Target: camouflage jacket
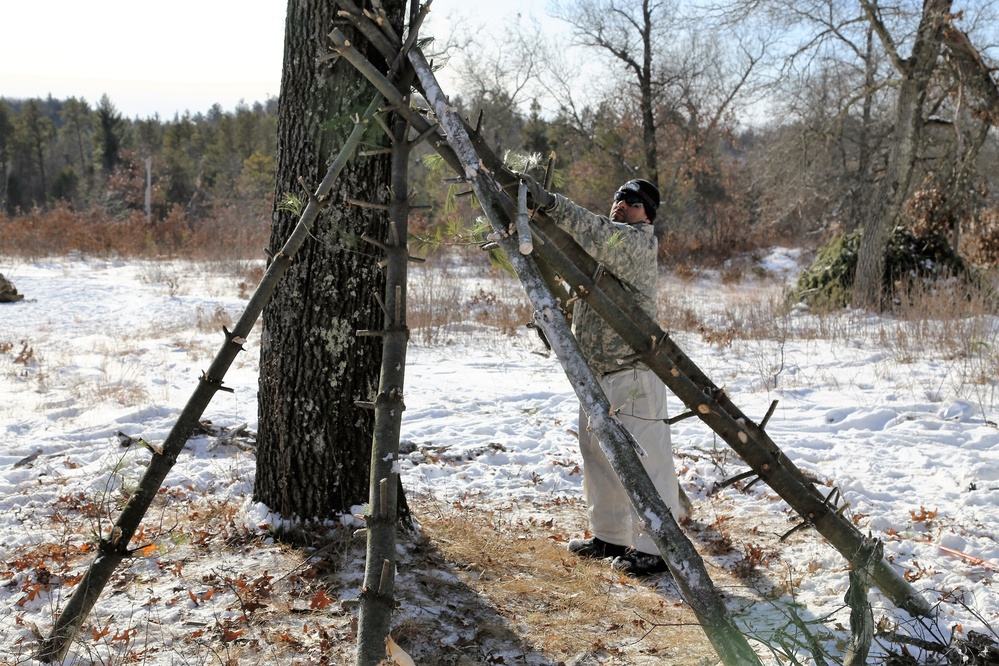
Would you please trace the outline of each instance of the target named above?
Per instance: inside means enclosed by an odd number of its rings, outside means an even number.
[[[613,222],[607,217],[594,214],[561,195],[555,194],[556,202],[548,212],[549,217],[576,240],[587,253],[603,266],[606,272],[602,279],[617,279],[627,290],[632,292],[641,308],[653,319],[657,319],[657,257],[658,243],[651,224],[633,225]],[[635,354],[634,350],[581,299],[575,302],[572,314],[572,330],[591,369],[599,375],[617,371],[631,366],[622,364],[622,359]]]

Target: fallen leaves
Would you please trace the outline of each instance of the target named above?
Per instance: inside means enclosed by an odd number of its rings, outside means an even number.
[[[197,606],[198,606],[211,599],[218,590],[215,588],[211,588],[200,595],[195,595],[193,591],[188,590],[188,594],[191,601]]]
[[[313,610],[320,610],[326,608],[333,600],[328,596],[323,588],[318,588],[315,594],[310,599],[310,608]]]
[[[937,517],[938,509],[928,510],[924,507],[920,506],[919,511],[917,511],[910,509],[909,512],[914,522],[928,522]]]

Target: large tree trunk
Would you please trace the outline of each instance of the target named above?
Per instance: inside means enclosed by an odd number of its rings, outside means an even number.
[[[951,0],[926,0],[910,57],[902,60],[875,7],[866,0],[860,0],[870,21],[901,75],[901,81],[896,106],[895,129],[885,173],[875,196],[859,249],[855,283],[856,305],[881,310],[884,298],[883,281],[886,249],[909,191],[923,137],[923,111],[929,84],[940,52],[943,28],[950,10]]]
[[[384,277],[371,250],[360,241],[361,235],[384,239],[388,223],[383,212],[347,203],[348,199],[388,203],[389,159],[383,155],[358,158],[345,168],[315,226],[313,241],[303,248],[263,315],[258,405],[259,425],[255,497],[286,517],[329,518],[367,500],[373,414],[355,406],[355,400],[371,400],[377,387],[381,356],[380,344],[375,338],[356,336],[356,330],[380,328],[382,315],[374,296],[383,290]],[[277,202],[287,193],[301,193],[300,176],[310,191],[321,178],[332,153],[344,144],[353,122],[375,93],[348,63],[331,63],[320,58],[329,52],[327,37],[338,8],[327,0],[289,0],[278,126]],[[276,253],[293,228],[297,215],[276,209],[270,245]],[[404,0],[383,0],[395,26],[400,25]],[[375,129],[366,140],[387,145],[386,137]]]

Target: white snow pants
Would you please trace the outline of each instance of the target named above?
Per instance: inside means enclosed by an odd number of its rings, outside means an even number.
[[[653,483],[677,520],[686,515],[679,502],[678,482],[673,461],[669,425],[662,420],[667,417],[665,384],[649,369],[628,369],[603,376],[598,380],[620,421],[647,453],[641,460]],[[659,553],[634,510],[617,475],[600,447],[597,438],[588,428],[588,418],[581,408],[579,414],[579,441],[583,463],[583,485],[592,535],[606,542],[633,548],[644,553]]]

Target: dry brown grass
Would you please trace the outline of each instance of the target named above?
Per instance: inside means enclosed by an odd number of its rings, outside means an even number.
[[[719,660],[688,606],[682,603],[672,583],[662,579],[639,580],[616,573],[604,562],[593,563],[570,556],[565,549],[566,531],[578,532],[586,517],[580,501],[538,502],[536,516],[472,503],[446,504],[419,498],[412,506],[423,528],[419,535],[400,531],[392,636],[422,666],[481,666],[487,664],[580,664],[610,666],[714,666]],[[90,657],[72,663],[141,663],[148,657],[192,664],[241,663],[352,664],[356,633],[356,593],[364,556],[364,539],[348,537],[348,531],[301,525],[283,531],[286,544],[273,543],[246,526],[238,503],[175,486],[162,489],[133,543],[145,550],[115,576],[116,594],[130,594],[138,606],[156,611],[147,619],[92,617],[75,646]],[[59,497],[47,535],[9,554],[6,566],[19,571],[49,572],[68,579],[88,564],[93,552],[89,535],[119,513],[128,496],[124,487],[105,497],[77,491]],[[731,523],[686,526],[705,553],[755,552]],[[217,621],[206,623],[203,616],[160,626],[156,615],[213,608]],[[715,567],[710,571],[718,586],[731,594],[737,573]],[[21,575],[25,592],[48,590],[49,581],[33,573]],[[74,544],[70,549],[45,546],[53,542]],[[33,647],[24,643],[25,664]],[[155,638],[170,635],[168,644]],[[107,643],[111,635],[125,638]]]
[[[407,311],[407,323],[417,341],[429,344],[445,342],[472,327],[494,332],[500,337],[512,335],[532,320],[532,307],[518,280],[488,265],[485,256],[480,254],[457,257],[453,255],[432,256],[426,263],[411,268],[408,288]]]
[[[468,504],[441,509],[437,506],[416,506],[426,537],[444,560],[452,565],[458,578],[487,602],[496,614],[517,626],[525,643],[556,663],[587,655],[602,655],[616,664],[668,663],[676,665],[714,663],[718,660],[690,608],[683,604],[673,583],[661,577],[642,581],[616,572],[604,562],[593,562],[570,555],[566,549],[564,528],[583,519],[584,507],[563,505],[561,518],[511,518],[512,513]],[[558,504],[545,509],[559,509]]]
[[[118,358],[110,357],[99,369],[99,373],[88,381],[78,383],[71,387],[72,395],[84,403],[90,405],[113,403],[124,406],[140,404],[148,400],[149,395],[144,384],[141,380],[144,369],[140,366]]]
[[[989,410],[999,402],[995,379],[999,371],[999,298],[999,274],[985,274],[976,285],[956,280],[916,281],[899,286],[899,297],[892,311],[878,316],[861,309],[816,311],[789,302],[783,285],[777,281],[763,280],[728,282],[720,277],[712,284],[717,294],[698,290],[695,301],[683,286],[689,277],[685,271],[664,286],[659,295],[660,322],[665,331],[691,333],[718,349],[730,349],[743,343],[740,349],[760,357],[761,380],[770,388],[783,361],[784,346],[811,340],[884,350],[900,378],[904,369],[928,361],[940,363],[944,371],[935,395],[969,400]]]
[[[13,217],[0,213],[0,235],[5,255],[32,259],[64,255],[75,252],[100,257],[182,257],[207,261],[261,256],[269,237],[269,223],[265,216],[249,220],[237,210],[220,208],[213,218],[196,222],[189,221],[180,209],[175,209],[164,219],[147,223],[144,213],[135,210],[124,216],[113,216],[103,208],[95,207],[85,210],[74,210],[63,203],[50,210],[35,210]]]

